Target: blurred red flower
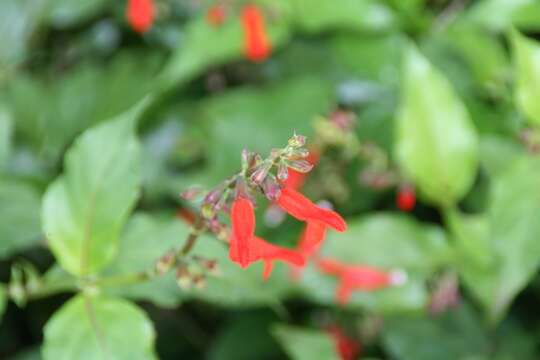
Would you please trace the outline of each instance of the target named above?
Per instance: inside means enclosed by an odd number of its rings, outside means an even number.
[[[271,44],[268,38],[264,18],[262,12],[256,5],[245,5],[242,10],[241,17],[242,25],[244,30],[245,52],[245,56],[250,60],[257,62],[265,60],[271,54]]]
[[[136,32],[143,33],[147,32],[152,26],[154,19],[155,13],[155,9],[154,5],[153,0],[128,0],[128,3],[126,11],[126,16],[128,21],[131,26]]]

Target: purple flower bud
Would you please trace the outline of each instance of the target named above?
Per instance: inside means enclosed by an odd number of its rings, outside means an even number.
[[[287,165],[283,162],[280,162],[278,169],[277,176],[277,177],[280,181],[284,181],[287,179],[288,175],[288,169]]]
[[[222,187],[218,187],[208,192],[203,201],[203,203],[208,204],[215,204],[220,200],[223,193],[223,189]]]
[[[313,166],[311,163],[305,160],[293,160],[288,163],[288,166],[293,169],[297,171],[302,173],[306,173],[312,170]]]
[[[276,180],[274,176],[267,176],[267,177],[263,183],[262,186],[263,191],[266,197],[271,201],[276,201],[281,195],[281,187],[277,181]]]
[[[198,187],[191,187],[182,192],[180,195],[184,200],[192,200],[196,197],[202,192],[202,188]]]
[[[265,163],[265,164],[260,165],[253,173],[250,178],[251,182],[252,182],[257,185],[260,185],[264,180],[268,174],[269,171],[271,167],[271,164],[269,164]]]

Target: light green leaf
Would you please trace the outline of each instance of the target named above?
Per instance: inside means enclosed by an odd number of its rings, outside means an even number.
[[[292,360],[339,360],[340,358],[336,351],[334,343],[329,335],[321,331],[300,328],[284,325],[276,325],[273,329],[273,334],[280,343]]]
[[[429,201],[441,206],[448,206],[460,200],[471,187],[476,175],[478,160],[478,137],[465,106],[457,96],[447,79],[428,62],[412,44],[405,54],[401,105],[397,119],[395,151],[399,164],[408,176],[418,187],[422,195]]]
[[[12,116],[4,106],[0,105],[0,174],[5,167],[10,154],[13,131],[14,130]]]
[[[6,287],[2,284],[0,284],[0,324],[1,322],[3,313],[4,313],[7,303],[7,291]]]
[[[366,217],[358,221],[349,222],[347,232],[340,234],[329,231],[320,255],[352,265],[368,265],[378,267],[384,270],[399,269],[405,270],[408,274],[409,279],[404,286],[398,286],[371,292],[364,292],[358,291],[353,294],[349,306],[366,308],[372,310],[390,312],[422,309],[426,302],[426,290],[424,284],[424,279],[451,260],[451,254],[446,242],[445,235],[439,228],[420,225],[408,217],[381,213]],[[330,304],[335,303],[335,290],[338,282],[332,277],[315,271],[312,267],[307,267],[303,274],[302,284],[307,296],[323,304]]]
[[[339,29],[356,30],[381,30],[386,29],[394,24],[394,16],[390,9],[379,1],[371,0],[364,1],[348,0],[337,0],[330,2],[322,2],[315,0],[295,0],[290,2],[294,8],[294,20],[299,26],[301,30],[311,33],[318,33],[327,30]]]
[[[538,100],[540,97],[540,43],[526,38],[514,30],[511,36],[513,48],[513,53],[516,78],[515,100],[517,105],[529,121],[536,126],[540,126],[540,103]]]
[[[40,221],[39,217],[40,205],[40,194],[33,187],[22,182],[9,181],[0,179],[0,204],[5,204],[0,207],[0,259],[8,257],[15,253],[37,244],[41,239]]]
[[[475,356],[487,354],[489,342],[477,318],[471,309],[465,305],[457,309],[429,318],[410,315],[386,318],[384,322],[383,341],[385,347],[390,353],[392,358],[398,358],[404,360],[432,360],[479,359]]]
[[[513,24],[521,28],[536,29],[540,28],[540,4],[535,0],[484,0],[476,3],[468,13],[466,13],[466,17],[471,21],[486,27],[491,30],[498,31],[503,31]]]
[[[136,120],[146,105],[146,100],[129,111],[110,121],[85,132],[66,154],[64,175],[50,185],[45,195],[42,211],[42,218],[49,245],[58,261],[67,271],[77,275],[87,275],[95,273],[105,267],[116,254],[119,233],[138,197],[141,178],[139,166],[139,145],[135,137],[134,131]]]
[[[44,360],[67,360],[78,359],[83,360],[104,359],[133,360],[156,359],[154,352],[155,331],[150,320],[141,310],[131,303],[124,300],[100,296],[78,295],[63,305],[61,309],[57,311],[47,323],[44,330],[44,344],[42,350]]]
[[[513,165],[506,171],[497,175],[492,181],[488,211],[484,216],[478,215],[473,218],[453,214],[450,224],[456,240],[456,245],[463,257],[460,272],[465,284],[485,309],[489,321],[493,323],[500,320],[516,295],[525,287],[540,267],[540,225],[537,216],[540,211],[540,163],[537,159],[524,157],[516,159]]]

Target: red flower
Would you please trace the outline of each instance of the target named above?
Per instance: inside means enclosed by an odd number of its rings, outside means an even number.
[[[361,349],[360,343],[353,339],[347,336],[339,327],[334,325],[326,328],[327,333],[328,332],[335,344],[336,351],[340,356],[342,360],[352,360],[356,359]]]
[[[136,32],[143,33],[149,30],[153,23],[155,10],[153,0],[128,0],[128,5],[126,11],[126,15],[127,19],[131,26]]]
[[[404,186],[399,189],[396,200],[397,206],[402,211],[408,212],[414,209],[416,201],[415,190],[410,186]]]
[[[255,5],[247,5],[243,7],[241,17],[244,30],[245,52],[245,56],[249,59],[256,62],[265,60],[271,54],[271,45],[267,36],[265,24],[263,15],[259,8]]]
[[[299,220],[308,222],[313,221],[318,221],[323,223],[328,226],[333,228],[337,231],[342,232],[346,230],[347,226],[343,218],[337,213],[333,211],[319,207],[312,202],[307,198],[297,191],[289,187],[284,187],[281,192],[281,195],[277,201],[277,203],[281,208],[292,216]]]
[[[229,257],[234,262],[238,263],[241,267],[245,268],[255,261],[263,260],[265,265],[263,275],[266,280],[269,277],[273,267],[273,260],[281,260],[299,266],[303,266],[305,261],[302,255],[292,250],[273,245],[254,235],[255,225],[255,219],[253,207],[250,201],[241,197],[235,200],[232,207],[231,212],[232,229],[230,241]]]
[[[282,183],[286,186],[298,190],[302,188],[306,180],[308,173],[302,173],[290,168],[288,170],[288,178]],[[319,155],[317,151],[310,149],[308,157],[306,157],[306,161],[315,166],[319,160]]]
[[[308,221],[300,237],[299,242],[296,248],[296,251],[301,254],[307,259],[317,253],[325,237],[326,233],[326,225],[319,221]],[[291,266],[291,270],[290,275],[293,280],[297,280],[301,276],[301,271],[300,267],[295,266]]]
[[[215,26],[219,26],[223,24],[225,20],[226,14],[225,9],[223,5],[214,5],[208,9],[206,16],[206,19],[209,24]]]
[[[391,272],[386,272],[370,266],[354,265],[348,265],[335,261],[321,258],[318,262],[318,266],[321,271],[339,277],[341,281],[336,291],[336,297],[339,303],[344,304],[348,302],[354,290],[372,291],[384,288],[389,286],[401,284],[406,281],[406,274],[401,271]]]

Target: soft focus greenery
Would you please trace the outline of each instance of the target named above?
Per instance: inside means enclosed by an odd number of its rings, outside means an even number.
[[[125,19],[126,1],[84,0],[0,0],[0,359],[267,359],[326,360],[339,358],[325,326],[337,325],[362,344],[361,358],[415,360],[540,359],[540,278],[540,36],[540,1],[529,0],[253,0],[264,12],[273,55],[264,62],[254,63],[244,58],[243,31],[239,16],[243,1],[227,1],[226,21],[220,27],[207,23],[206,12],[214,1],[156,0],[157,18],[152,30],[142,35],[132,31]],[[350,226],[344,234],[329,232],[320,254],[349,263],[406,271],[406,284],[372,292],[355,292],[349,304],[338,306],[335,299],[336,278],[320,273],[311,262],[298,281],[292,281],[287,267],[278,263],[269,281],[262,281],[262,263],[245,270],[230,262],[224,245],[206,233],[196,243],[192,254],[218,260],[220,276],[209,276],[202,288],[183,289],[176,283],[173,272],[144,282],[129,275],[150,270],[160,256],[184,243],[190,227],[175,216],[177,209],[191,206],[178,195],[192,184],[210,188],[239,170],[242,148],[266,154],[273,148],[282,147],[295,131],[314,141],[330,143],[303,190],[312,200],[329,200]],[[412,213],[399,212],[395,202],[397,186],[375,190],[359,180],[370,163],[357,150],[371,144],[377,147],[381,161],[417,190],[418,202]],[[290,218],[276,228],[265,221],[266,203],[261,199],[257,210],[258,234],[277,244],[294,247],[302,225]],[[347,135],[333,132],[325,118],[338,107],[355,113],[357,122]],[[433,311],[444,279],[458,279],[459,303]]]

